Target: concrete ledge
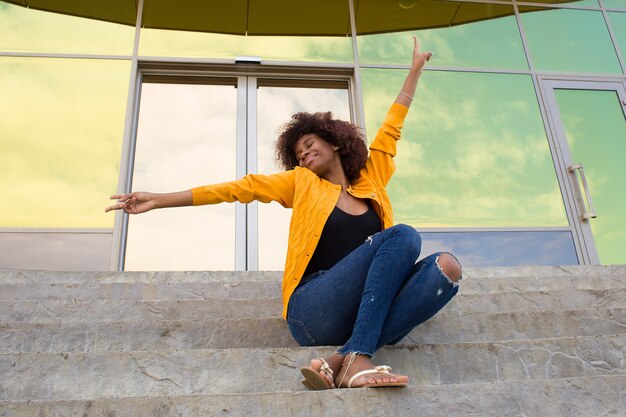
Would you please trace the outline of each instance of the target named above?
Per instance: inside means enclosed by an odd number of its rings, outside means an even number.
[[[150,320],[203,320],[209,318],[238,319],[279,317],[282,307],[279,298],[265,299],[255,297],[250,299],[198,299],[148,300],[103,299],[87,300],[36,300],[0,301],[0,322],[9,323],[29,322],[34,323],[127,321]],[[460,314],[522,312],[562,309],[567,310],[594,308],[626,308],[626,287],[617,289],[591,290],[574,290],[568,289],[549,291],[533,291],[492,294],[468,294],[462,291],[446,306],[444,311]]]
[[[92,282],[111,283],[116,282],[137,283],[212,282],[282,281],[282,271],[154,271],[150,272],[70,271],[0,271],[0,284],[37,283],[79,283]],[[573,266],[539,266],[517,267],[479,268],[464,268],[464,276],[467,281],[478,279],[484,281],[492,279],[539,280],[549,277],[568,280],[601,276],[608,277],[617,277],[624,284],[626,277],[626,265],[595,266],[585,265],[575,265]]]
[[[113,398],[192,395],[233,394],[303,390],[298,368],[314,357],[326,356],[332,352],[333,348],[286,348],[280,349],[169,350],[142,352],[73,353],[53,354],[21,353],[0,355],[0,401],[55,400],[84,400],[109,397]],[[616,335],[487,343],[426,345],[384,348],[376,354],[376,362],[388,364],[411,377],[413,385],[440,385],[548,379],[606,375],[626,375],[626,365],[623,360],[626,352],[626,335]]]
[[[53,353],[72,352],[135,351],[154,350],[297,347],[296,343],[291,336],[283,319],[277,317],[252,319],[212,319],[192,321],[147,320],[115,322],[33,323],[10,323],[0,324],[0,353],[39,352]],[[531,312],[460,314],[444,310],[430,320],[417,327],[400,345],[505,341],[544,338],[626,334],[626,308],[611,309],[555,310]]]
[[[598,416],[616,417],[626,415],[623,393],[626,382],[624,374],[615,376],[585,377],[547,380],[519,381],[441,386],[435,385],[413,386],[401,389],[366,389],[261,393],[240,395],[203,395],[102,399],[67,401],[32,401],[24,402],[10,401],[0,402],[0,409],[6,417],[70,416],[91,417],[110,416],[123,417],[188,417],[211,416],[253,417],[268,416],[301,416],[322,415],[332,417],[359,416],[421,416],[425,417],[462,416],[500,417],[504,416],[549,417],[579,417]]]
[[[185,281],[163,282],[126,282],[122,280],[114,282],[104,282],[99,280],[74,282],[57,281],[9,283],[0,283],[0,300],[43,300],[66,299],[70,300],[113,299],[153,300],[192,299],[239,299],[256,298],[267,299],[280,297],[280,279],[259,279],[256,273],[248,273],[249,281],[221,281],[189,282]],[[468,278],[461,281],[460,294],[494,294],[570,290],[598,290],[626,288],[626,274],[622,275],[596,275],[584,277],[568,276],[524,277],[512,278],[505,276],[494,278]],[[127,278],[127,275],[121,274],[117,278]]]

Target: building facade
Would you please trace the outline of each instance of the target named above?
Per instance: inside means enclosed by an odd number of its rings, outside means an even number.
[[[235,204],[162,210],[130,218],[122,213],[104,213],[110,194],[132,190],[176,191],[204,184],[233,180],[246,174],[276,172],[272,143],[283,124],[297,111],[328,111],[363,127],[370,141],[399,90],[410,63],[413,34],[434,55],[424,71],[399,144],[396,173],[389,186],[396,222],[411,224],[423,234],[424,254],[443,249],[455,252],[465,266],[626,264],[626,0],[585,0],[562,2],[406,0],[238,1],[223,3],[195,1],[175,3],[160,0],[71,2],[0,1],[0,177],[0,268],[68,270],[281,270],[284,260],[290,211],[275,204]]]

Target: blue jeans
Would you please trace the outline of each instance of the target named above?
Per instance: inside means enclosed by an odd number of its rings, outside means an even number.
[[[431,255],[416,263],[421,247],[421,238],[413,227],[400,224],[375,234],[329,270],[320,271],[305,278],[290,297],[287,314],[288,327],[295,340],[302,346],[314,346],[327,345],[342,346],[337,352],[342,354],[357,353],[371,356],[384,345],[397,343],[415,327],[432,317],[451,300],[458,290],[458,284],[450,280],[443,272],[436,261],[440,253]]]

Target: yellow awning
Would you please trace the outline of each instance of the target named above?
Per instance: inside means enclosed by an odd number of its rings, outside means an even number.
[[[347,36],[350,32],[348,0],[329,0],[300,1],[296,0],[230,0],[226,1],[204,0],[145,0],[142,26],[148,28],[246,35]],[[436,0],[355,0],[357,34],[367,34],[446,27],[510,15],[514,12],[511,5],[490,4]],[[136,19],[136,2],[127,0],[4,0],[7,2],[29,8],[134,26]],[[578,0],[542,0],[546,5],[569,2]],[[523,12],[541,10],[541,7],[525,7]]]

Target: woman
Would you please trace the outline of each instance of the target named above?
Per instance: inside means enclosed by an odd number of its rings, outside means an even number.
[[[350,123],[332,119],[330,113],[297,113],[285,127],[276,144],[277,157],[287,171],[271,175],[248,175],[237,181],[199,187],[181,192],[162,194],[139,192],[110,196],[120,202],[108,207],[106,211],[121,209],[130,214],[137,214],[158,208],[231,202],[276,201],[285,207],[293,208],[285,268],[282,285],[283,313],[294,339],[302,346],[337,345],[343,346],[330,357],[315,359],[301,370],[304,384],[311,389],[399,386],[408,385],[408,376],[391,374],[388,366],[374,366],[372,355],[384,345],[397,343],[416,326],[434,315],[456,294],[462,267],[450,253],[433,254],[417,263],[422,241],[414,228],[404,225],[393,226],[392,209],[385,187],[393,172],[397,140],[424,65],[433,54],[421,51],[415,37],[412,64],[402,88],[370,148],[369,158],[360,130]]]

